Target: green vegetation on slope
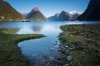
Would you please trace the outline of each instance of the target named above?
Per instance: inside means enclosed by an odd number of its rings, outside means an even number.
[[[77,66],[99,66],[100,64],[99,62],[100,58],[100,25],[68,25],[66,26],[62,26],[61,28],[64,32],[60,34],[59,38],[61,41],[63,46],[66,47],[64,46],[69,46],[69,48],[73,48],[74,49],[70,50],[70,53],[72,57],[72,61],[71,59],[72,64],[70,65]],[[64,53],[67,57],[67,53],[65,52]],[[68,62],[64,63],[67,64],[67,63]],[[65,49],[64,47],[63,49]]]
[[[9,3],[2,0],[0,2],[0,21],[23,21],[24,20],[21,14],[14,9]]]
[[[34,14],[30,19],[30,20],[37,21],[46,21],[46,17],[43,16],[41,12],[38,12]]]
[[[43,35],[37,34],[26,35],[22,35],[8,34],[4,34],[0,33],[0,66],[29,66],[29,62],[28,59],[27,59],[24,57],[23,56],[21,53],[20,49],[19,51],[20,48],[18,48],[17,43],[24,40],[33,39],[44,37]]]

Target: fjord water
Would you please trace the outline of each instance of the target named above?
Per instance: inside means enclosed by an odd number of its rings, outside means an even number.
[[[23,41],[19,43],[18,42],[18,47],[20,47],[20,51],[21,49],[23,55],[29,59],[31,63],[30,65],[33,66],[58,66],[55,62],[51,63],[51,61],[56,60],[58,55],[59,55],[58,48],[59,50],[60,41],[58,39],[59,33],[63,32],[62,31],[60,28],[60,26],[74,24],[99,24],[99,22],[81,22],[74,21],[70,22],[4,22],[0,23],[0,28],[16,28],[20,29],[14,34],[42,34],[46,36],[46,37],[38,39],[34,39]]]

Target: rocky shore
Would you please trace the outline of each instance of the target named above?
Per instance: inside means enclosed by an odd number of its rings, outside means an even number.
[[[66,25],[64,26],[63,26],[60,28],[64,31],[60,34],[59,39],[61,42],[61,44],[59,48],[60,55],[58,59],[60,64],[63,66],[99,66],[100,64],[99,62],[100,58],[100,25]]]

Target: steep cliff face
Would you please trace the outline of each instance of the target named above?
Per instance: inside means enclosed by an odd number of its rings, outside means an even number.
[[[45,16],[41,13],[38,7],[34,7],[36,8],[33,8],[31,12],[27,14],[25,18],[31,21],[46,21],[47,20]]]
[[[81,20],[86,21],[100,21],[100,0],[90,0],[89,4],[86,10],[82,15],[77,18],[77,20],[80,20],[83,21]]]
[[[2,0],[0,0],[0,21],[20,21],[24,20],[21,14],[12,7],[9,3]]]

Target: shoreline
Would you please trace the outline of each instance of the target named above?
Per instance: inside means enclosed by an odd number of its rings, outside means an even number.
[[[41,38],[46,36],[39,34],[29,34],[31,35],[27,34],[23,35],[9,34],[0,34],[0,66],[29,66],[29,62],[30,63],[28,59],[21,54],[20,47],[17,46],[18,43],[22,41],[32,39],[36,39]]]
[[[100,59],[99,52],[100,54],[100,48],[99,50],[100,46],[99,44],[100,40],[100,25],[64,25],[66,26],[61,26],[61,29],[64,31],[60,34],[59,39],[61,42],[61,46],[58,48],[61,50],[59,50],[63,58],[62,60],[62,57],[60,61],[61,61],[63,66],[73,66],[71,65],[76,66],[80,66],[84,65],[87,66],[91,66],[100,65],[99,61]]]

